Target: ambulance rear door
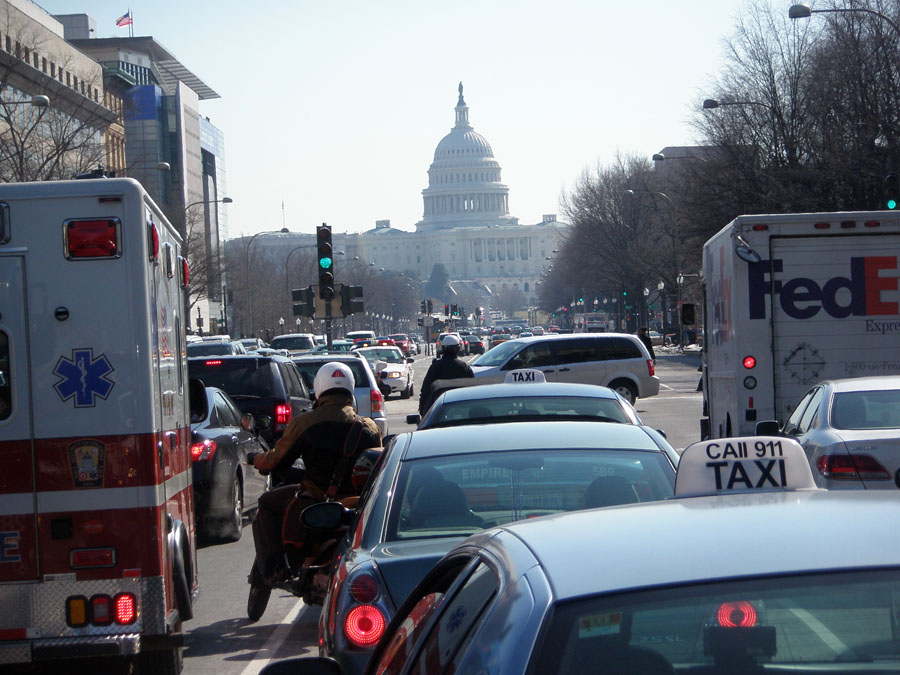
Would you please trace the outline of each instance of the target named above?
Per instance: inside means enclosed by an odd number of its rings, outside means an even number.
[[[36,580],[39,574],[35,513],[36,504],[32,434],[33,428],[31,396],[25,286],[25,256],[20,254],[11,253],[0,255],[0,582]],[[4,628],[4,619],[0,616],[0,628]]]

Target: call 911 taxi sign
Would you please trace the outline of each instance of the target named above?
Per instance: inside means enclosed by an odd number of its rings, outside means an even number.
[[[713,494],[782,490],[812,489],[816,487],[805,452],[796,440],[779,437],[755,436],[753,437],[723,438],[695,443],[687,447],[682,454],[676,475],[675,496],[691,496]]]

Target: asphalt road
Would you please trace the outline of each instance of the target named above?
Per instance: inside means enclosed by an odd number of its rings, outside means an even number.
[[[253,542],[249,524],[245,524],[243,535],[239,542],[228,544],[204,542],[198,553],[201,593],[196,602],[194,619],[186,624],[185,673],[192,675],[254,675],[269,661],[315,653],[319,607],[306,607],[299,599],[280,591],[273,592],[266,613],[258,623],[251,623],[246,619],[247,583],[246,578],[253,559]],[[664,431],[672,445],[680,450],[699,439],[699,421],[702,395],[697,391],[699,354],[658,354],[656,369],[661,381],[661,390],[659,396],[638,400],[636,407],[645,423]],[[417,412],[418,395],[405,401],[394,395],[386,403],[390,433],[401,433],[414,428],[405,422],[406,415]],[[417,393],[432,357],[419,356],[414,364]]]

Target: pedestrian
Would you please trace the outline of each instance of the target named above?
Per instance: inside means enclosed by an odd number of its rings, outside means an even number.
[[[461,339],[455,335],[448,333],[439,340],[443,352],[440,357],[433,360],[427,372],[420,390],[419,411],[420,415],[424,415],[434,401],[433,383],[437,380],[475,377],[474,373],[468,363],[458,358],[461,347]]]
[[[337,362],[328,362],[318,370],[313,383],[316,399],[313,409],[292,419],[284,433],[272,449],[253,458],[253,465],[262,472],[292,465],[297,458],[302,458],[305,466],[305,475],[300,485],[286,485],[266,492],[259,498],[257,514],[253,524],[257,566],[267,584],[274,585],[285,577],[283,533],[290,529],[284,521],[284,514],[290,503],[301,494],[312,502],[324,501],[326,497],[339,499],[360,492],[353,484],[352,475],[355,462],[366,449],[380,448],[382,441],[379,429],[371,419],[356,415],[353,396],[355,385],[353,374],[347,365]]]
[[[656,359],[651,337],[649,336],[647,327],[643,326],[638,327],[637,336],[645,346],[647,349],[651,358],[655,364]]]

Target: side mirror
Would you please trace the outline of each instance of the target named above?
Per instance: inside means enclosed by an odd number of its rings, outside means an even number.
[[[271,428],[273,420],[270,416],[254,416],[254,423],[255,421],[254,428],[257,430],[262,430]]]
[[[418,414],[410,414],[406,416],[406,424],[418,425],[421,420],[421,416]]]
[[[656,429],[656,430],[663,438],[667,438],[667,436],[664,430],[660,429]]]
[[[353,513],[344,507],[340,502],[322,502],[306,507],[301,514],[301,521],[303,525],[313,531],[330,532],[336,530],[343,524],[348,522]]]
[[[756,435],[767,436],[777,436],[781,435],[779,425],[776,420],[766,420],[764,421],[757,422],[756,429]]]
[[[416,360],[412,357],[407,357],[406,360],[407,363],[414,363],[415,361]]]
[[[339,663],[330,658],[322,657],[299,657],[269,663],[260,671],[260,675],[342,675],[343,671]]]
[[[256,422],[253,415],[250,413],[244,413],[241,418],[240,426],[246,431],[254,431],[255,429]]]

